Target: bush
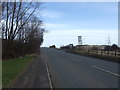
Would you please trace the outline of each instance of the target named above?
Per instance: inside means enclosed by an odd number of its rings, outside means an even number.
[[[55,47],[57,46],[54,45],[50,46],[50,48],[57,48]]]

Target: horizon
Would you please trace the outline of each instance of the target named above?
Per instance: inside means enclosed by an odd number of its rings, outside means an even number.
[[[96,45],[94,44],[101,45],[105,45],[108,37],[110,37],[111,43],[112,44],[116,44],[118,45],[118,4],[117,2],[47,2],[42,4],[45,8],[40,12],[42,12],[41,15],[43,19],[44,27],[48,32],[44,34],[44,41],[42,45],[42,47],[48,47],[52,45],[57,45],[55,46],[59,47],[63,45],[73,44],[76,45],[78,44],[78,36],[82,36],[83,38],[83,43],[86,44],[91,44]]]

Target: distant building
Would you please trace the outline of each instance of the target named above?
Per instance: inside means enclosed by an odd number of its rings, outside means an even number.
[[[75,46],[76,49],[83,50],[105,50],[103,49],[107,46],[103,45],[79,45]]]
[[[70,44],[65,46],[59,47],[62,49],[73,49],[74,48],[73,44]]]
[[[104,50],[106,46],[107,45],[93,45],[92,50]]]

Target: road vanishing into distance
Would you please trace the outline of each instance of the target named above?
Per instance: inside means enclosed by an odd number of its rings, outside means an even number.
[[[42,51],[45,57],[45,59],[48,65],[51,79],[52,83],[54,88],[118,88],[118,79],[120,76],[118,73],[118,63],[111,62],[98,59],[84,56],[79,55],[70,53],[64,51],[51,48],[42,48]]]

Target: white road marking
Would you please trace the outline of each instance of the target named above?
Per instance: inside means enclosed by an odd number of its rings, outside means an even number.
[[[93,65],[92,66],[92,67],[105,72],[109,73],[118,77],[120,77],[120,75],[116,73],[106,70],[97,66]]]
[[[44,53],[46,67],[48,76],[50,86],[51,90],[53,90],[53,87],[52,82],[50,76],[50,72],[49,71],[47,62],[46,61],[47,57]]]
[[[120,75],[116,73],[112,72],[108,70],[106,70],[103,68],[93,65],[90,67],[97,69],[108,73],[114,75],[118,77],[120,77]],[[74,60],[76,61],[83,64],[86,64],[85,63],[78,61],[80,60]],[[90,66],[91,65],[87,64],[86,65]]]

